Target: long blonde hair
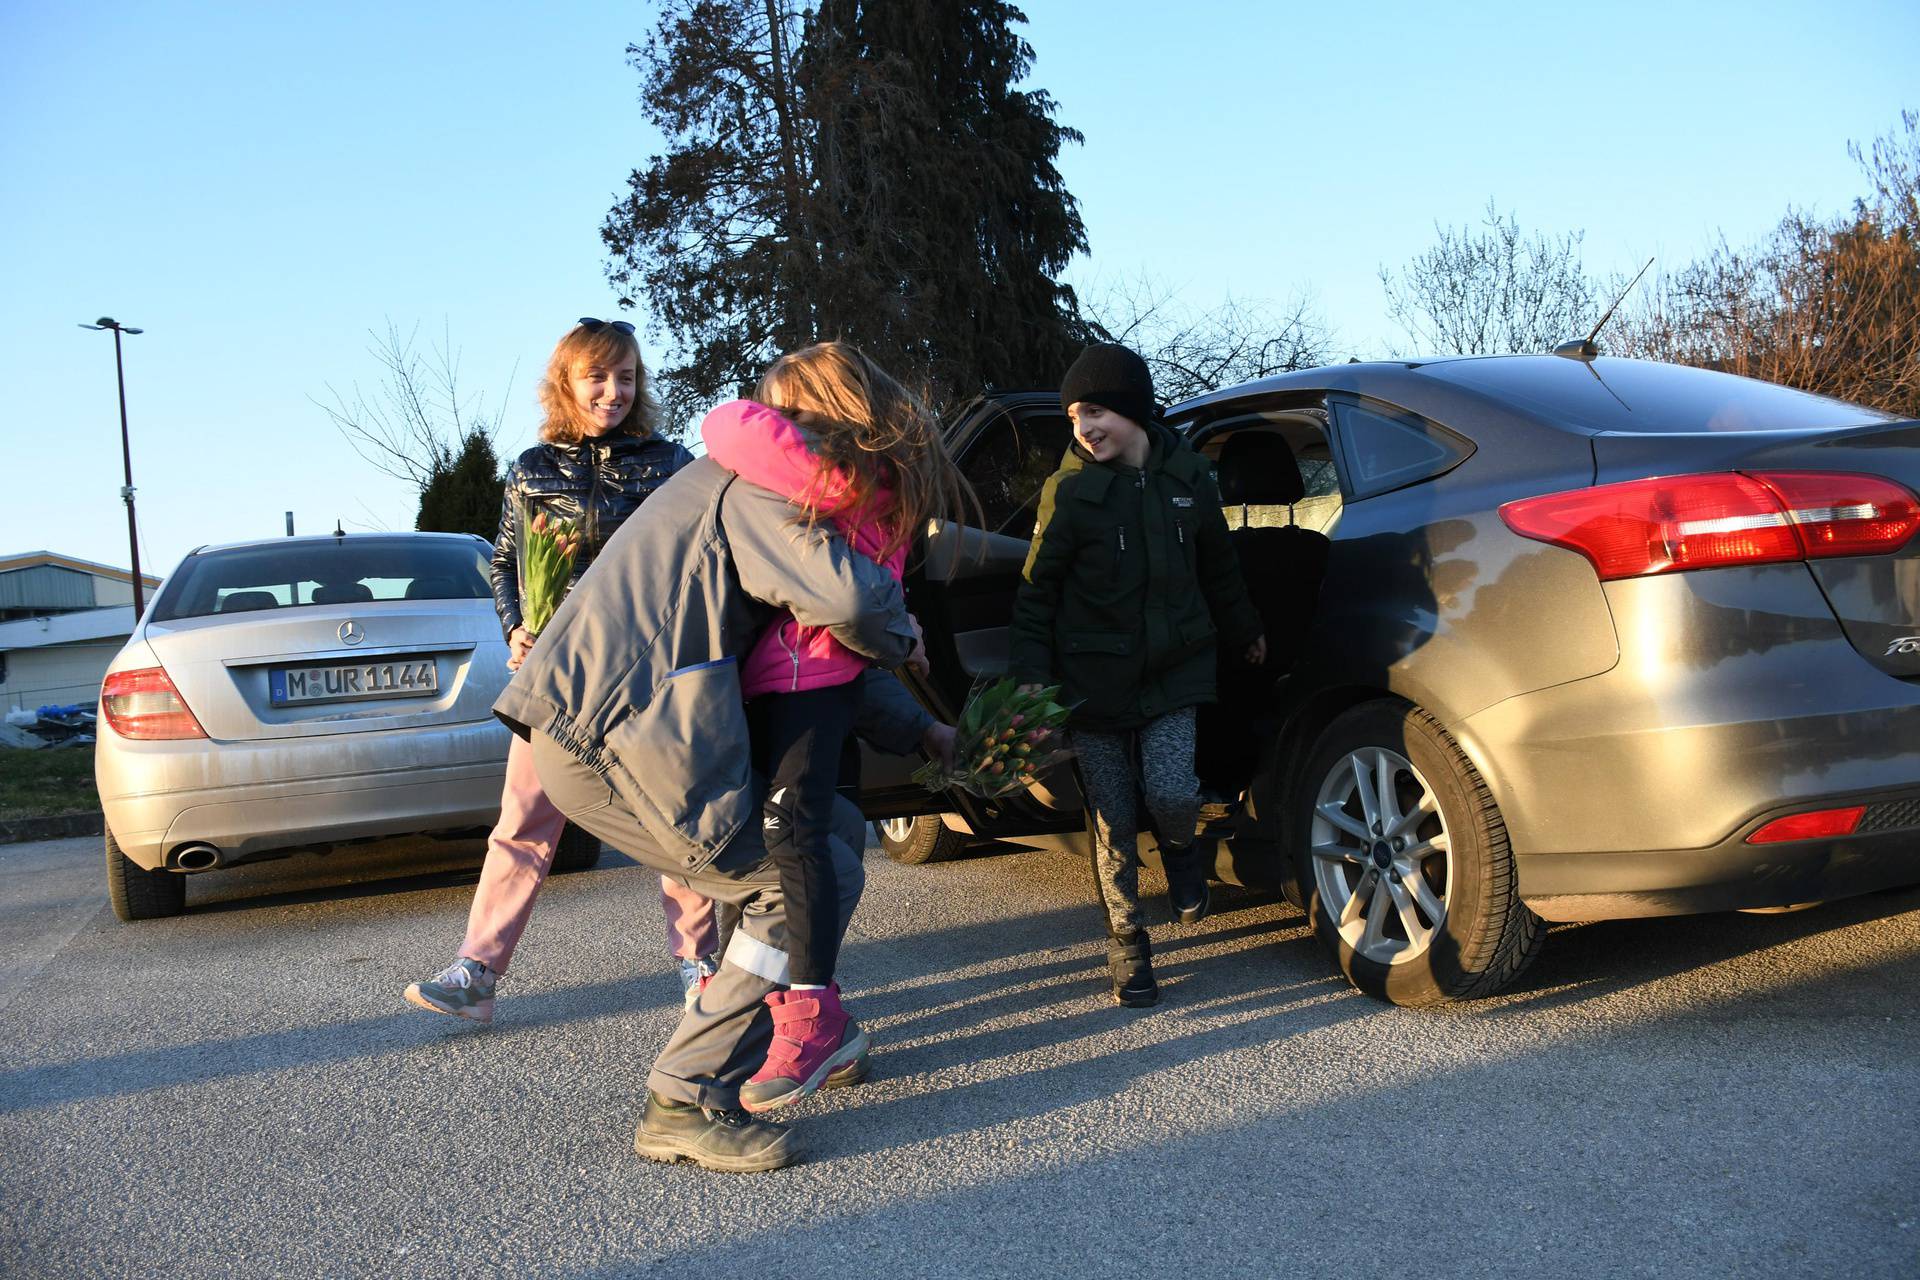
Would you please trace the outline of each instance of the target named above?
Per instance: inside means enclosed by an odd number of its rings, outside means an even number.
[[[751,399],[788,415],[807,431],[813,450],[825,465],[848,478],[846,517],[852,525],[878,514],[885,522],[888,534],[880,558],[886,558],[911,541],[926,521],[936,518],[963,520],[970,509],[979,524],[977,498],[946,448],[938,420],[925,404],[852,344],[835,339],[781,356],[763,375]],[[816,492],[799,499],[810,522],[818,519]],[[884,512],[872,511],[880,489],[891,489],[892,505]]]
[[[538,434],[543,442],[560,445],[578,444],[587,433],[570,384],[574,371],[583,365],[614,365],[630,355],[635,363],[636,376],[633,402],[615,431],[642,438],[650,437],[656,429],[658,413],[635,334],[605,321],[596,327],[582,323],[568,332],[556,346],[536,390],[546,416]]]

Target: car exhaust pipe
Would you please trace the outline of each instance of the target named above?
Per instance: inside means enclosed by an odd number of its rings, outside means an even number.
[[[224,865],[224,857],[218,848],[206,843],[191,843],[175,849],[170,856],[170,863],[177,870],[190,873],[216,869]]]

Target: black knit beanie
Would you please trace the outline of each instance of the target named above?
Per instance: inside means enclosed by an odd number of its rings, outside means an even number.
[[[1118,413],[1144,427],[1156,418],[1156,405],[1151,374],[1144,360],[1136,353],[1123,345],[1112,343],[1095,343],[1085,348],[1069,369],[1062,382],[1060,395],[1063,409],[1077,402],[1091,402]]]

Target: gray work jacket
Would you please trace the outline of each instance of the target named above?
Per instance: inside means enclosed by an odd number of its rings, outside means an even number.
[[[676,859],[689,869],[703,868],[747,828],[758,838],[761,801],[753,780],[738,664],[777,609],[785,609],[804,625],[824,627],[842,644],[888,669],[898,666],[912,651],[913,637],[899,583],[888,570],[856,551],[825,521],[808,528],[785,498],[744,482],[704,457],[678,472],[621,526],[562,604],[493,709],[517,733],[542,732],[599,774]]]

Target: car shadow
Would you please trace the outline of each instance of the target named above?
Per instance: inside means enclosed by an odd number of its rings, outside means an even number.
[[[1841,899],[1796,912],[1774,914],[1722,913],[1554,925],[1539,958],[1511,988],[1487,1000],[1454,1006],[1467,1013],[1488,1005],[1537,1007],[1571,1003],[1652,983],[1798,941],[1920,909],[1920,885]]]
[[[401,841],[349,846],[324,855],[302,855],[247,864],[191,878],[188,889],[187,915],[212,915],[282,908],[472,886],[478,882],[485,851],[484,841],[445,842],[411,838]],[[637,860],[606,846],[596,867],[557,875],[572,876],[639,866]],[[430,869],[416,869],[424,862]]]

